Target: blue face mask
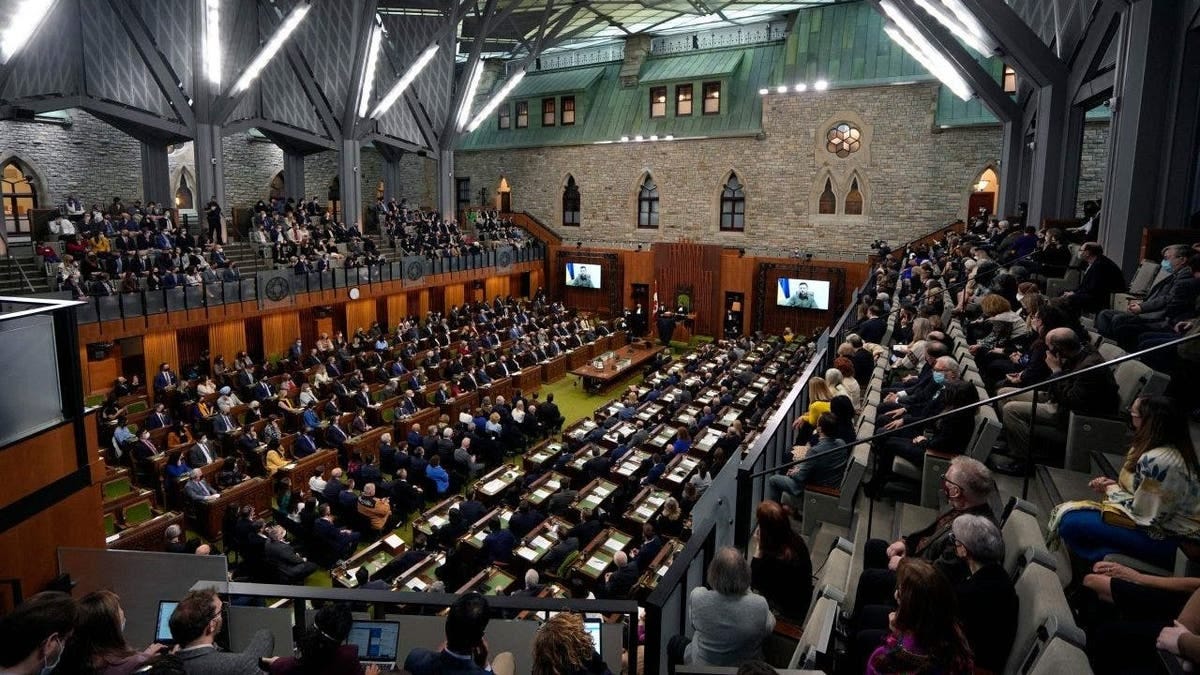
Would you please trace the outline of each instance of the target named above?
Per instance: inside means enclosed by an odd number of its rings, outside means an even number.
[[[932,378],[935,383],[940,384],[944,384],[946,377],[944,372],[936,371],[932,373]]]
[[[1173,267],[1170,261],[1165,259],[1161,261],[1161,266],[1164,271],[1169,272],[1173,271]]]

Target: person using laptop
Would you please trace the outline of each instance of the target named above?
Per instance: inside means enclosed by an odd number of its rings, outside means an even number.
[[[349,606],[342,604],[331,604],[323,607],[317,612],[312,625],[300,640],[298,647],[299,656],[293,656],[264,659],[269,665],[268,672],[277,675],[360,675],[379,675],[380,667],[376,664],[370,664],[365,667],[361,664],[357,647],[346,643],[353,621]]]
[[[92,672],[102,675],[122,675],[132,672],[157,654],[167,649],[166,645],[156,642],[140,652],[128,645],[124,634],[125,614],[116,593],[108,590],[100,590],[88,594],[79,600],[79,615],[72,641],[68,645],[64,663],[72,672]]]
[[[215,641],[225,622],[225,604],[213,589],[189,591],[171,614],[169,625],[172,636],[179,648],[175,653],[189,675],[256,675],[260,673],[259,660],[270,655],[274,647],[274,635],[266,629],[257,630],[246,649],[241,653],[226,652],[216,645]]]
[[[488,600],[476,591],[459,597],[450,608],[445,625],[446,642],[441,651],[436,652],[422,648],[413,649],[405,660],[404,669],[411,675],[482,675],[490,671],[496,675],[513,675],[515,662],[510,652],[499,653],[488,668],[488,646],[485,637],[485,631],[490,618]]]
[[[600,621],[586,622],[580,614],[563,612],[550,617],[535,634],[532,645],[532,675],[613,675],[599,653]]]

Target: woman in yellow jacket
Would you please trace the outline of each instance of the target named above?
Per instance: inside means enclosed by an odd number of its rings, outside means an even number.
[[[792,426],[797,431],[795,443],[804,445],[811,435],[821,415],[830,411],[830,402],[835,394],[823,377],[812,377],[809,382],[808,394],[809,402],[808,413],[797,418]]]
[[[269,445],[265,457],[265,467],[269,478],[273,477],[278,470],[286,465],[290,462],[285,453],[276,440],[272,440]]]

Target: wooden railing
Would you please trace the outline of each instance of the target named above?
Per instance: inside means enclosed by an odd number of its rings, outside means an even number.
[[[503,214],[507,217],[511,218],[514,223],[523,228],[531,234],[549,244],[561,245],[563,242],[563,238],[553,230],[528,213],[529,212],[514,212]]]

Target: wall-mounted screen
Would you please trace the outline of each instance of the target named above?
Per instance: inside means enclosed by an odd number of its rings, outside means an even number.
[[[601,289],[601,266],[597,264],[576,263],[568,262],[565,267],[565,271],[566,285],[570,287]]]
[[[778,306],[825,310],[829,308],[830,283],[826,281],[808,279],[780,278],[777,281],[777,295],[776,302]]]

